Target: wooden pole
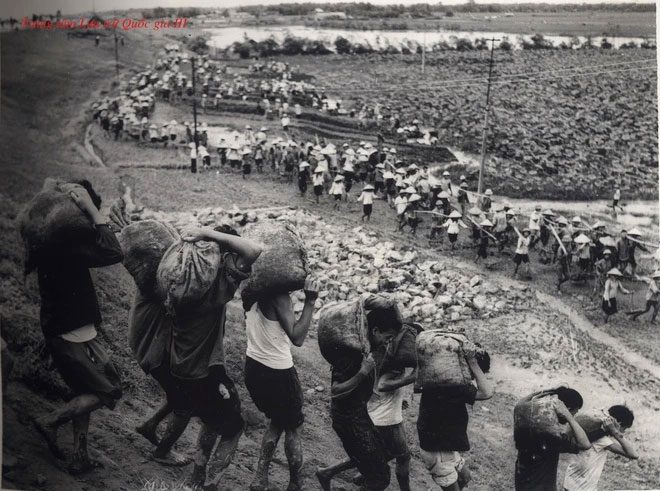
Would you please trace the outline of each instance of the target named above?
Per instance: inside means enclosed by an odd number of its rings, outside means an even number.
[[[113,31],[114,37],[114,41],[115,61],[116,76],[118,79],[119,75],[118,52],[118,38],[116,32],[116,30]]]
[[[485,168],[486,150],[486,144],[487,140],[490,106],[490,99],[492,75],[494,59],[494,42],[500,39],[491,38],[491,54],[489,64],[488,84],[486,98],[486,107],[485,112],[481,151],[481,160],[478,183],[478,188],[477,192],[481,194],[483,190],[483,184]]]
[[[194,127],[193,134],[194,145],[195,145],[196,160],[198,160],[198,154],[197,156],[198,148],[197,120],[196,101],[195,73],[195,59],[193,56],[191,59],[191,70],[193,93],[193,123]],[[197,173],[197,169],[192,167],[192,161],[191,163],[191,172]]]

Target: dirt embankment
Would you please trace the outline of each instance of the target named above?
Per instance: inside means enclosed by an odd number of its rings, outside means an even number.
[[[31,85],[10,74],[8,86],[3,87],[2,149],[9,158],[2,169],[0,227],[3,237],[0,253],[0,304],[2,308],[2,333],[18,363],[4,399],[4,441],[7,451],[20,459],[25,468],[7,473],[2,486],[30,489],[139,489],[147,479],[177,484],[186,472],[164,468],[148,460],[150,446],[131,429],[157,405],[161,395],[154,382],[145,377],[132,359],[126,340],[127,318],[134,287],[129,274],[120,266],[95,271],[94,277],[104,317],[102,337],[122,371],[126,394],[115,411],[100,410],[92,419],[90,446],[104,467],[80,479],[69,476],[50,455],[30,425],[31,418],[56,405],[65,391],[43,348],[38,323],[38,295],[33,275],[25,283],[21,269],[22,251],[13,222],[21,202],[38,189],[45,175],[86,176],[97,185],[108,203],[118,195],[119,176],[130,178],[143,205],[167,212],[186,212],[205,207],[258,206],[293,204],[311,210],[317,226],[301,224],[312,237],[325,237],[350,244],[354,239],[357,213],[333,212],[327,203],[319,207],[297,196],[293,188],[264,175],[244,182],[239,176],[226,174],[193,176],[183,171],[117,168],[119,163],[129,164],[159,157],[131,145],[95,141],[108,168],[91,168],[66,146],[71,141],[81,142],[87,120],[61,126],[73,118],[67,105],[53,103],[49,118],[39,118],[43,97],[31,107],[37,95],[29,92]],[[660,452],[657,445],[658,380],[648,372],[657,370],[657,362],[648,359],[639,367],[630,359],[631,349],[590,334],[593,326],[581,319],[578,326],[571,312],[557,312],[557,300],[539,299],[528,285],[494,274],[486,275],[493,291],[510,307],[494,315],[475,314],[454,322],[491,349],[494,360],[492,373],[498,393],[492,400],[476,405],[471,412],[470,436],[472,443],[470,462],[476,489],[511,489],[513,475],[512,408],[516,399],[535,388],[565,381],[583,392],[588,413],[625,399],[637,412],[636,426],[631,435],[644,457],[633,464],[611,457],[601,482],[605,488],[654,488],[660,469]],[[50,80],[61,84],[48,95],[55,102],[65,94],[81,109],[91,95],[92,87],[103,87],[112,75],[112,65],[99,64],[100,55],[109,56],[108,47],[95,52],[90,40],[66,40],[55,35],[44,44],[20,34],[15,38],[2,37],[3,83],[6,60],[39,78],[31,68],[49,60]],[[344,456],[339,442],[329,426],[329,368],[319,355],[313,329],[309,341],[294,353],[305,393],[304,489],[318,489],[313,476],[314,467]],[[239,385],[248,429],[221,484],[224,490],[244,489],[254,473],[260,437],[266,422],[253,406],[242,384],[242,368],[245,346],[242,310],[237,302],[230,303],[227,342],[228,371]],[[435,259],[460,282],[480,271],[461,260],[462,251],[454,256],[421,247],[418,241],[396,234],[390,212],[378,201],[374,221],[365,230],[378,242],[390,241],[401,255],[414,248],[422,260]],[[404,416],[413,452],[413,489],[427,489],[431,484],[418,459],[415,425],[418,399],[414,398]],[[288,478],[281,450],[271,472],[273,484],[282,489]],[[178,444],[180,450],[192,449],[196,428],[193,424]],[[9,138],[27,130],[31,146],[24,148]],[[68,62],[80,64],[69,80],[62,65]],[[338,273],[348,278],[348,263],[337,262]],[[337,483],[344,489],[353,489],[349,476]],[[89,86],[89,93],[73,92],[70,86]],[[135,48],[135,62],[146,63],[147,57],[140,58],[141,48]],[[70,440],[65,428],[61,436],[67,446]],[[308,391],[322,385],[324,391]]]

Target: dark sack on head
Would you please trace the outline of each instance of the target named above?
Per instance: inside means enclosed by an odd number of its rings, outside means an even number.
[[[463,352],[463,344],[468,342],[464,335],[438,330],[428,330],[420,333],[416,339],[416,346],[418,373],[414,388],[432,391],[451,387],[463,387],[472,384],[472,375]]]
[[[61,190],[61,185],[68,184],[64,181],[48,178],[44,182],[43,189],[27,203],[18,217],[19,229],[24,242],[30,255],[51,247],[73,243],[79,243],[85,240],[93,240],[94,234],[94,226],[86,215],[75,203],[70,196]],[[79,186],[82,191],[83,186]]]
[[[319,346],[322,356],[333,366],[338,364],[347,356],[353,356],[370,352],[370,346],[367,334],[367,325],[362,300],[358,300],[328,304],[319,310],[319,319],[317,333]]]
[[[137,286],[144,295],[150,297],[156,294],[156,278],[159,265],[166,250],[179,239],[179,234],[171,225],[154,220],[143,220],[131,224],[123,228],[118,238],[124,254],[123,264],[133,277]]]
[[[171,314],[179,308],[191,307],[202,301],[209,290],[214,284],[222,261],[222,257],[219,245],[214,242],[201,241],[195,242],[187,242],[179,240],[170,246],[165,252],[162,258],[157,271],[157,293],[164,301],[165,306]]]
[[[423,329],[419,324],[404,324],[401,330],[395,338],[388,344],[381,367],[382,372],[401,369],[417,367],[416,338]]]
[[[247,229],[242,236],[246,238],[262,243],[265,248],[256,261],[252,264],[250,277],[245,281],[242,292],[243,298],[255,298],[262,294],[271,292],[284,293],[302,289],[309,270],[306,249],[297,231],[291,225],[270,221],[262,221]]]
[[[517,404],[514,409],[514,437],[517,446],[528,446],[529,442],[533,442],[543,439],[550,442],[559,442],[567,430],[567,426],[559,421],[555,408],[558,401],[558,397],[552,394],[544,393],[536,396],[530,400],[522,401]]]

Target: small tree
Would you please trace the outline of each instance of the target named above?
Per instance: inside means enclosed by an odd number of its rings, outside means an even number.
[[[456,50],[459,51],[463,51],[472,50],[475,48],[474,47],[472,43],[469,39],[465,38],[458,38],[456,42]]]
[[[335,40],[334,43],[337,54],[351,54],[353,47],[350,41],[342,36],[338,36]]]
[[[445,14],[446,17],[453,17],[454,15],[453,11],[449,10],[451,11],[447,11]]]
[[[612,44],[608,41],[606,37],[603,37],[600,45],[602,49],[612,49]]]
[[[506,51],[510,51],[514,48],[513,47],[508,37],[505,36],[499,44],[499,49]]]
[[[209,49],[206,39],[202,36],[197,36],[189,41],[189,49],[194,52],[201,55],[208,53]]]

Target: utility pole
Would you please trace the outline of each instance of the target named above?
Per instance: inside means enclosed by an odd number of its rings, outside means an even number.
[[[483,184],[485,168],[486,148],[488,129],[490,106],[490,102],[491,84],[493,67],[494,57],[494,42],[500,39],[493,38],[488,41],[491,41],[491,51],[489,65],[488,84],[487,88],[486,101],[485,117],[483,131],[481,153],[481,160],[478,183],[477,193],[482,195],[483,189]]]
[[[198,144],[197,123],[196,98],[195,75],[195,58],[191,57],[192,74],[193,100],[193,138],[195,147],[196,161],[197,161]],[[191,162],[191,173],[197,173],[197,166]]]
[[[422,74],[426,73],[425,72],[425,61],[426,41],[426,31],[424,31],[423,36],[422,58]]]
[[[115,59],[116,77],[118,80],[119,76],[119,72],[118,53],[118,39],[116,31],[116,29],[113,30],[114,38],[114,43]]]

